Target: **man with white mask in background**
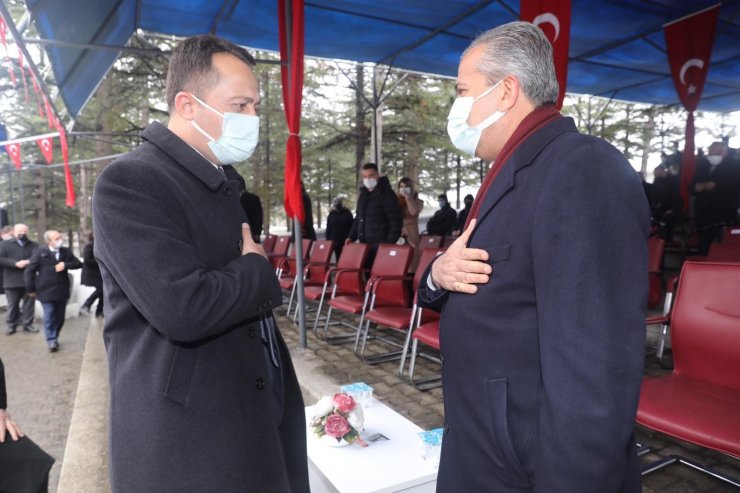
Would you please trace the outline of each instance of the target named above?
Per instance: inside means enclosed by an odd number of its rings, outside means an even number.
[[[443,366],[445,426],[437,486],[437,492],[515,493],[534,492],[561,493],[637,493],[642,489],[633,433],[644,359],[649,208],[637,174],[617,149],[598,138],[579,134],[572,119],[562,117],[555,107],[558,91],[550,43],[539,28],[526,22],[512,22],[483,33],[464,52],[458,69],[457,96],[448,118],[448,132],[456,148],[493,163],[471,207],[463,234],[426,270],[419,291],[420,304],[441,311],[440,338]]]
[[[111,400],[110,455],[112,492],[245,492],[308,493],[308,479],[304,406],[288,351],[272,319],[271,310],[281,304],[281,288],[262,247],[253,240],[240,199],[240,184],[220,168],[249,158],[257,144],[259,128],[257,113],[260,99],[253,57],[244,49],[215,36],[197,36],[184,40],[171,54],[166,86],[170,117],[168,127],[155,122],[144,131],[142,146],[111,164],[99,176],[92,201],[96,235],[95,254],[101,268],[105,295],[105,342],[109,359]]]

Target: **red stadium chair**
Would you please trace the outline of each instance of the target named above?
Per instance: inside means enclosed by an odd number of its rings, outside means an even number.
[[[726,243],[715,243],[711,244],[707,257],[707,261],[722,262],[740,262],[740,243]]]
[[[454,236],[445,236],[442,241],[441,246],[441,247],[446,249],[450,246],[456,241],[458,237]]]
[[[403,349],[399,351],[366,357],[365,350],[371,324],[377,327],[386,327],[402,333],[407,332],[413,327],[417,317],[417,308],[415,294],[417,290],[422,276],[431,262],[445,250],[441,249],[423,248],[421,252],[418,265],[413,280],[412,293],[414,293],[414,302],[412,306],[404,290],[404,283],[398,281],[409,280],[409,276],[387,277],[378,278],[374,284],[368,309],[365,315],[365,323],[358,334],[356,348],[357,356],[369,363],[379,363],[393,360],[402,359],[399,371],[402,375],[405,358],[408,352],[408,342],[398,344],[395,340],[383,338],[382,340]],[[426,310],[422,323],[431,319],[434,312]],[[357,350],[361,338],[358,353]]]
[[[648,308],[655,308],[663,297],[662,273],[663,255],[665,248],[665,240],[656,235],[649,238],[648,243],[648,261],[649,285]]]
[[[695,444],[740,458],[740,341],[740,264],[732,263],[698,262],[686,261],[683,266],[670,319],[673,346],[674,370],[670,376],[644,379],[637,414],[637,422],[649,428]],[[643,468],[644,475],[673,463],[683,463],[739,487],[740,481],[720,474],[683,457],[671,455]]]
[[[439,333],[439,318],[423,324],[416,328],[411,334],[412,339],[411,356],[409,367],[409,380],[412,385],[421,390],[428,390],[442,385],[441,380],[441,376],[434,377],[418,381],[414,380],[414,372],[416,360],[419,355],[418,348],[418,343],[421,342],[430,347],[438,351],[440,350]],[[427,358],[441,364],[441,358],[429,355],[423,355]]]
[[[740,224],[735,226],[728,226],[723,229],[722,243],[725,244],[740,245]]]
[[[287,256],[288,252],[292,239],[290,236],[278,236],[277,238],[272,252],[268,254],[268,258],[271,262],[277,273],[278,266],[281,261]]]
[[[273,253],[275,246],[277,238],[276,236],[271,234],[267,234],[262,242],[263,249],[264,249],[266,254]]]
[[[310,254],[304,266],[302,275],[304,282],[304,292],[306,286],[317,286],[322,284],[324,277],[330,266],[329,260],[333,252],[333,242],[330,240],[320,240],[313,243]],[[295,277],[290,278],[281,278],[280,281],[281,288],[291,291],[286,314],[289,316],[296,292],[297,283]],[[296,303],[295,318],[298,314],[298,303]],[[305,242],[311,240],[302,240]]]
[[[439,248],[442,243],[443,237],[438,235],[425,235],[420,235],[419,246],[420,249],[429,248]]]

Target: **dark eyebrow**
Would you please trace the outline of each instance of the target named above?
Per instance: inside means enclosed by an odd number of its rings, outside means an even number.
[[[458,93],[461,89],[467,88],[467,85],[464,83],[457,82],[455,85],[455,89]]]

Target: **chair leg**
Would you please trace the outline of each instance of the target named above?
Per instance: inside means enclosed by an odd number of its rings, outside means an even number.
[[[656,354],[659,361],[662,361],[668,330],[668,324],[662,324],[661,329],[661,333]]]
[[[679,455],[671,455],[664,458],[644,466],[642,470],[642,475],[644,476],[668,466],[676,463],[685,465],[705,474],[709,475],[715,478],[740,488],[740,480],[720,473],[706,466],[704,466]]]
[[[412,314],[409,327],[407,331],[400,362],[399,367],[399,376],[403,378],[403,373],[406,360],[409,354],[410,345],[413,331],[418,327],[420,321],[421,311],[415,304],[412,309]]]
[[[412,344],[410,361],[409,366],[409,381],[414,385],[413,373],[414,375],[415,364],[417,355],[418,345],[418,339],[414,339]]]
[[[364,359],[364,354],[368,337],[371,321],[366,319],[364,330],[362,332],[362,342],[359,354],[356,348],[355,352],[360,359]]]
[[[318,337],[317,329],[324,300],[327,288],[327,283],[325,283],[322,290],[322,293],[317,310],[316,315],[314,322],[313,330],[314,334]]]
[[[362,325],[364,321],[364,317],[368,303],[369,298],[371,293],[366,292],[361,313],[360,320],[356,330],[356,335],[355,339],[354,352],[357,353],[359,342]],[[374,301],[374,295],[373,297],[373,303]]]
[[[333,307],[330,305],[327,313],[326,320],[324,328],[324,334],[323,339],[326,340],[328,336],[328,332],[329,324]]]
[[[294,280],[292,288],[291,293],[286,311],[286,316],[289,317],[291,309],[295,295],[296,290],[297,282]],[[296,299],[296,314],[298,311],[298,303]]]

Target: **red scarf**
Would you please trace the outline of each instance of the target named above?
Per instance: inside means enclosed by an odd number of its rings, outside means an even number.
[[[497,176],[509,158],[523,142],[538,130],[547,124],[561,117],[560,113],[553,104],[548,104],[533,111],[524,118],[507,141],[487,173],[477,194],[466,221],[465,228],[467,228],[472,218],[476,218],[481,204],[494,180]]]

